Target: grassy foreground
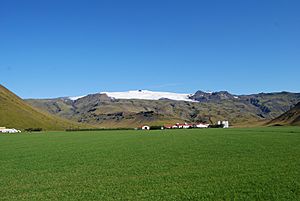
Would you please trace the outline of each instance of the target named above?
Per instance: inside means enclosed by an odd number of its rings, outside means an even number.
[[[58,132],[34,134],[0,135],[0,200],[124,200],[286,200],[300,200],[300,127],[292,127],[288,128],[230,129],[181,130],[149,131],[111,131],[89,132]]]

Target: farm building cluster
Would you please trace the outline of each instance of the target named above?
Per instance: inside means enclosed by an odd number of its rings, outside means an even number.
[[[181,129],[198,128],[207,128],[212,127],[225,128],[229,128],[229,122],[227,121],[219,121],[218,120],[217,125],[211,125],[207,123],[180,123],[165,125],[160,128],[162,129]],[[139,128],[143,130],[148,130],[152,129],[151,127],[147,125],[144,125]]]
[[[185,129],[190,128],[208,128],[209,126],[209,124],[202,123],[194,124],[185,123],[183,124],[177,123],[173,125],[164,125],[164,127],[162,128],[167,129],[174,129],[187,128]]]
[[[19,133],[22,131],[12,128],[0,127],[0,133]]]

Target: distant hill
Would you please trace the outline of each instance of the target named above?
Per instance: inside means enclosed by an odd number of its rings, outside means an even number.
[[[300,126],[300,101],[299,103],[294,106],[296,107],[294,107],[288,111],[276,118],[269,122],[269,125],[296,125]]]
[[[0,127],[2,126],[10,128],[24,129],[29,128],[42,128],[45,130],[62,130],[66,128],[74,127],[78,127],[83,126],[72,122],[44,112],[39,111],[39,110],[34,108],[10,91],[4,87],[5,86],[0,85]]]
[[[300,101],[300,93],[281,92],[275,93],[264,93],[248,95],[234,95],[225,91],[209,93],[201,91],[196,92],[194,95],[184,94],[177,94],[161,92],[155,92],[139,90],[137,91],[110,93],[105,94],[101,93],[78,97],[49,99],[32,99],[26,100],[29,104],[55,115],[79,122],[92,124],[105,127],[135,127],[143,124],[156,125],[161,125],[165,123],[188,122],[202,122],[215,123],[219,120],[229,120],[231,125],[248,125],[253,126],[254,122],[268,121],[278,116],[287,111],[293,106]]]

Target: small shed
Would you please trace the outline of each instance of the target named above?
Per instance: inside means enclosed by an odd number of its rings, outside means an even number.
[[[0,132],[1,132],[7,128],[5,127],[0,127]]]
[[[144,125],[140,128],[142,128],[142,130],[150,130],[150,126],[146,125]]]

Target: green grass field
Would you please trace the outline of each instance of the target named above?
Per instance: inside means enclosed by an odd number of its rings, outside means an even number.
[[[124,200],[252,200],[300,200],[300,127],[281,128],[231,129],[175,130],[153,131],[110,131],[88,132],[57,132],[34,134],[0,134],[0,200]]]

